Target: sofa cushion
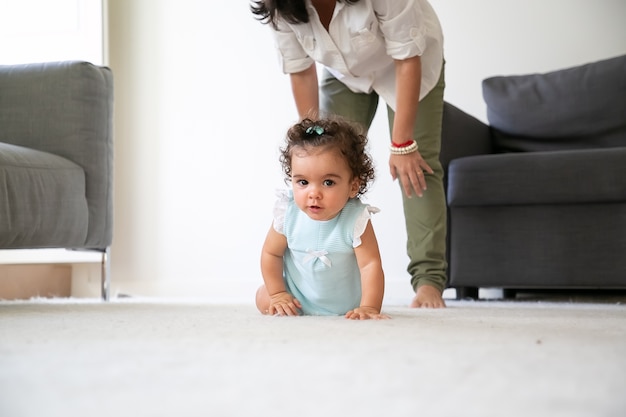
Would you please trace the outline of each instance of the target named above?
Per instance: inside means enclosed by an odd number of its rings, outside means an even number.
[[[580,66],[546,73],[510,76],[498,76],[485,79],[482,84],[483,94],[487,107],[487,118],[492,127],[509,135],[520,137],[529,141],[563,138],[568,142],[584,136],[590,140],[608,135],[611,137],[610,146],[626,146],[626,55],[599,61]]]
[[[48,153],[10,144],[0,142],[0,248],[39,247],[83,247],[86,237],[89,213],[85,193],[85,175],[83,169],[67,159]]]
[[[626,202],[626,163],[626,147],[622,148],[525,153],[497,154],[466,157],[452,161],[449,168],[448,202],[451,207],[472,206],[494,206],[580,204]]]

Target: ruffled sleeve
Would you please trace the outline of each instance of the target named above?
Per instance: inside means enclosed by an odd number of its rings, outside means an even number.
[[[367,225],[371,218],[371,215],[380,212],[379,208],[368,205],[364,205],[363,210],[357,218],[355,224],[353,237],[353,247],[356,248],[362,244],[361,237],[364,232]]]
[[[289,201],[293,198],[290,190],[277,190],[276,193],[277,199],[274,206],[273,213],[273,227],[275,231],[281,234],[284,234],[284,227],[285,215],[288,205]]]

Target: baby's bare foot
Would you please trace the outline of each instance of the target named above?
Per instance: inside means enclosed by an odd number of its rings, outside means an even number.
[[[445,302],[442,297],[442,293],[436,288],[432,286],[428,285],[423,285],[418,288],[415,296],[412,301],[410,305],[411,308],[445,308],[446,306]]]

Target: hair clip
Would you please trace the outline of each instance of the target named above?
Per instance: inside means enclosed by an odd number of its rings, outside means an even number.
[[[316,136],[320,136],[324,133],[324,129],[320,126],[318,125],[315,125],[308,127],[305,131],[306,134],[311,135],[315,134]]]

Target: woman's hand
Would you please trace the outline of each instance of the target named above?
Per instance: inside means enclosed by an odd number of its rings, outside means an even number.
[[[270,305],[267,314],[271,315],[288,316],[297,316],[300,314],[298,310],[302,307],[300,302],[296,299],[288,292],[280,292],[270,296]]]
[[[417,196],[421,197],[427,188],[425,174],[434,174],[431,168],[422,157],[418,150],[412,153],[401,155],[390,155],[389,164],[391,173],[393,180],[399,179],[405,193],[410,198],[413,190]]]
[[[353,310],[348,311],[345,315],[345,318],[355,320],[363,320],[372,319],[376,320],[383,319],[389,319],[390,317],[384,314],[382,314],[376,309],[372,307],[358,307]]]

